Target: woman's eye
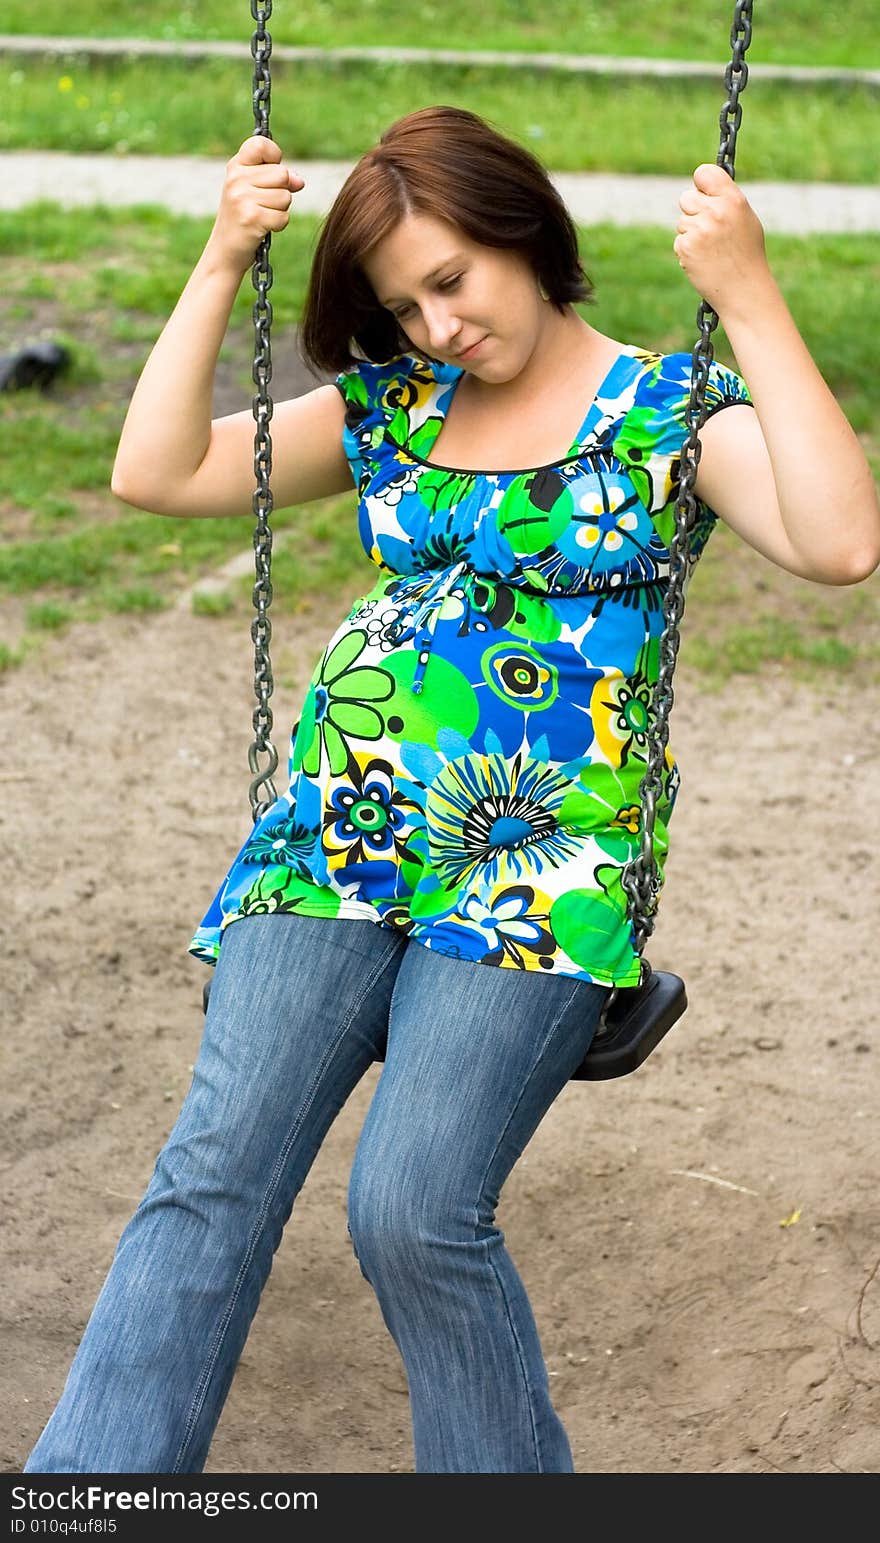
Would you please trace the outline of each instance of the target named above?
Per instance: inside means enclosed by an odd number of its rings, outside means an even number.
[[[441,290],[451,289],[458,286],[463,276],[461,273],[443,282],[438,286]],[[407,304],[396,311],[392,313],[399,321],[412,307]]]

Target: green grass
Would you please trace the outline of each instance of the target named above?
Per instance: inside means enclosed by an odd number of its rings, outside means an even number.
[[[223,616],[235,609],[236,597],[229,591],[213,591],[197,592],[193,594],[191,605],[193,614],[203,616]]]
[[[47,392],[0,393],[0,521],[0,593],[17,598],[22,615],[21,636],[3,638],[0,670],[25,662],[48,634],[119,612],[148,614],[166,606],[250,545],[252,520],[170,520],[132,509],[109,492],[109,478],[122,423],[138,374],[209,233],[211,221],[170,215],[162,210],[79,209],[75,219],[55,205],[40,202],[19,214],[0,213],[0,352],[38,336],[63,337],[73,353],[72,368]],[[701,560],[688,595],[688,658],[710,686],[733,672],[749,673],[772,660],[804,679],[876,678],[878,581],[840,588],[810,584],[776,569],[720,525]],[[876,386],[880,237],[767,238],[771,264],[808,346],[880,474],[880,403]],[[667,351],[693,347],[698,299],[671,254],[671,232],[599,226],[580,230],[581,251],[599,300],[581,313],[607,334]],[[356,541],[356,497],[352,494],[274,514],[273,613],[282,658],[287,620],[326,613],[326,593],[339,596],[338,613],[373,583],[375,571]],[[294,338],[319,220],[299,215],[273,243],[273,358],[277,365]],[[253,292],[248,277],[237,298],[218,368],[245,408],[252,402]],[[213,625],[250,626],[250,576],[217,592],[193,595],[193,610]],[[715,335],[716,356],[734,362],[721,329]]]
[[[727,60],[733,0],[688,0],[675,6],[664,0],[546,0],[486,0],[476,9],[470,0],[361,0],[354,6],[323,0],[275,0],[268,28],[275,43],[326,46],[409,46],[617,54]],[[245,0],[156,0],[132,14],[122,7],[117,11],[98,0],[44,0],[36,14],[9,6],[1,27],[7,32],[97,36],[250,40],[255,24]],[[754,38],[748,54],[749,61],[880,67],[875,0],[803,0],[770,6],[758,0],[754,17]]]
[[[858,586],[827,586],[808,583],[764,561],[720,522],[696,568],[687,598],[682,653],[707,689],[717,689],[734,675],[755,675],[773,667],[789,676],[828,689],[829,682],[839,678],[874,686],[880,678],[880,637],[878,607],[880,588],[877,576]]]
[[[23,642],[13,647],[0,640],[0,675],[24,663],[28,650]]]
[[[391,121],[419,107],[438,102],[470,108],[536,153],[545,165],[557,171],[600,171],[689,176],[697,163],[716,159],[724,88],[708,83],[621,81],[533,72],[390,65],[293,66],[273,63],[272,132],[290,163],[315,159],[355,159],[376,142]],[[0,96],[6,105],[0,124],[0,149],[61,149],[77,152],[192,154],[229,158],[253,129],[250,65],[215,59],[201,64],[154,60],[87,63],[83,58],[73,62],[0,60]],[[753,81],[743,99],[743,125],[736,148],[739,179],[798,179],[872,183],[875,179],[880,97],[869,89],[825,85],[808,94],[799,88]]]
[[[0,467],[0,500],[11,487],[22,506],[65,518],[73,491],[101,486],[113,457],[129,391],[155,338],[173,308],[211,228],[211,220],[172,215],[157,207],[81,209],[75,217],[45,200],[14,213],[0,213],[0,350],[47,331],[73,348],[74,366],[63,387],[65,402],[83,400],[89,409],[82,417],[62,411],[50,399],[33,392],[0,395],[0,415],[13,414],[19,433],[6,435]],[[858,431],[877,437],[879,406],[876,378],[876,339],[880,325],[880,238],[874,235],[791,237],[767,235],[768,257],[804,338]],[[597,303],[583,312],[605,331],[634,341],[644,336],[661,349],[691,347],[698,298],[672,255],[673,231],[599,225],[580,229],[580,251],[597,293]],[[274,340],[298,322],[321,220],[299,214],[272,243]],[[237,365],[244,407],[250,404],[253,290],[248,276],[238,293],[220,360]],[[62,481],[47,481],[33,455],[34,441],[47,436],[50,419],[53,452],[66,470]],[[39,329],[8,318],[7,307],[20,302],[43,322]]]
[[[74,609],[69,605],[46,600],[28,607],[26,613],[26,624],[29,629],[37,631],[56,631],[64,629],[74,617]]]

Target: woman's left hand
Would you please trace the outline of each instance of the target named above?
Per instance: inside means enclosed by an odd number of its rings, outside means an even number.
[[[678,200],[682,211],[673,248],[679,264],[698,293],[722,316],[726,303],[731,304],[747,289],[769,274],[762,225],[741,189],[721,166],[711,163],[698,165],[693,175],[694,186],[686,189]]]

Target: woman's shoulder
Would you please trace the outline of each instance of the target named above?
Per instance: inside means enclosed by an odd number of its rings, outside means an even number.
[[[690,432],[689,410],[693,367],[692,354],[684,350],[667,353],[645,349],[634,349],[635,372],[628,381],[610,428],[614,454],[627,469],[646,508],[653,514],[667,508],[676,493],[682,447]],[[704,422],[722,408],[739,402],[752,403],[745,383],[735,370],[716,360],[711,361],[704,395],[705,411]]]
[[[411,353],[405,353],[383,363],[365,359],[357,362],[354,366],[337,374],[335,382],[347,399],[365,403],[378,401],[391,390],[409,385],[420,390],[427,384],[434,385],[451,380],[462,372],[454,366]]]
[[[679,424],[685,423],[690,398],[694,364],[693,353],[686,351],[664,353],[646,348],[634,348],[632,352],[636,365],[636,372],[630,388],[631,399],[630,410],[653,417],[664,418]],[[734,368],[714,358],[709,365],[704,395],[707,417],[725,406],[741,402],[751,404],[751,397],[744,379]]]
[[[375,437],[386,432],[398,443],[406,443],[424,421],[442,405],[442,389],[462,373],[458,367],[411,353],[406,353],[386,362],[361,361],[351,370],[340,372],[335,381],[346,403],[346,428],[355,433],[367,431]]]

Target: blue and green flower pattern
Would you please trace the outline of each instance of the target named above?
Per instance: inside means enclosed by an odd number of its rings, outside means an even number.
[[[274,912],[367,919],[396,929],[426,947],[466,961],[626,986],[639,981],[639,961],[620,873],[639,848],[639,787],[645,772],[650,718],[690,389],[691,357],[626,345],[600,386],[568,455],[558,463],[529,470],[478,472],[442,467],[429,459],[463,370],[409,353],[383,365],[364,361],[335,379],[346,405],[343,440],[358,494],[358,538],[378,572],[373,588],[356,599],[317,659],[290,742],[288,787],[250,830],[188,948],[198,959],[215,963],[225,927],[244,916]],[[680,772],[668,746],[653,847],[661,881]],[[715,361],[707,381],[707,414],[752,400],[740,375]],[[718,517],[699,500],[686,584]]]

